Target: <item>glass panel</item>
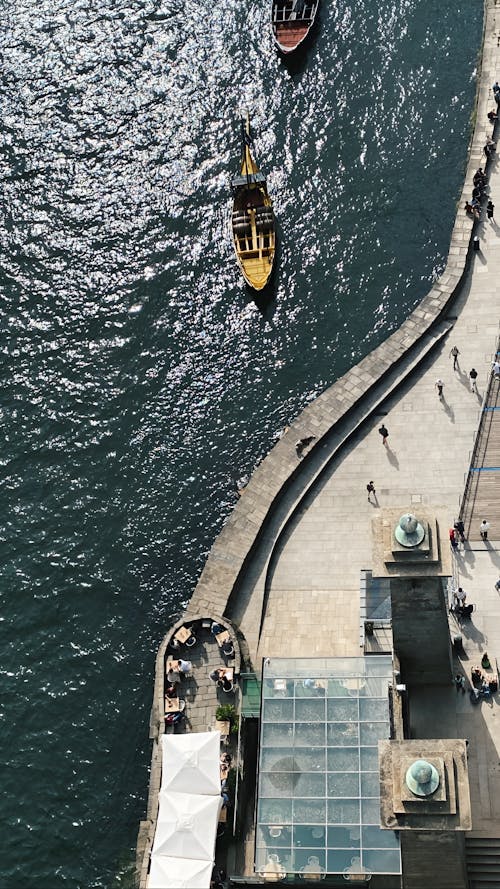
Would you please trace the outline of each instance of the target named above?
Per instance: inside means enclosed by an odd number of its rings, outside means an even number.
[[[311,667],[311,658],[284,658],[270,659],[264,665],[264,676],[266,680],[276,678],[291,676],[302,679],[309,678],[313,669],[315,678],[345,677],[349,678],[354,676],[365,677],[384,677],[386,682],[392,677],[392,659],[390,655],[367,658],[363,657],[331,658],[313,658],[314,668]]]
[[[378,771],[379,769],[378,749],[376,746],[369,748],[361,748],[360,753],[360,766],[362,771]]]
[[[328,826],[327,838],[329,847],[340,848],[359,849],[360,845],[360,830],[359,825],[351,825],[346,827],[332,826]]]
[[[329,723],[327,726],[327,744],[331,746],[357,746],[359,742],[358,727],[358,723]]]
[[[348,773],[328,773],[327,794],[330,797],[346,797],[350,798],[359,796],[359,775],[355,772]]]
[[[314,747],[312,748],[298,748],[294,750],[294,758],[298,766],[301,771],[325,771],[326,751],[324,747]]]
[[[317,875],[326,873],[326,856],[325,851],[314,849],[296,849],[294,852],[294,868],[295,872],[301,873],[306,880],[308,874],[312,874],[312,879],[317,879]]]
[[[295,722],[324,722],[325,718],[325,703],[324,699],[320,700],[305,699],[295,701]]]
[[[263,849],[258,849],[256,853],[256,870],[261,874],[265,873],[268,867],[270,873],[277,873],[277,867],[281,869],[283,874],[293,871],[292,866],[292,857],[288,850],[278,848],[267,851]]]
[[[262,773],[260,783],[260,793],[261,797],[290,798],[297,795],[296,790],[300,777],[298,772],[293,773],[289,772],[278,772],[274,773]]]
[[[377,745],[378,740],[387,739],[389,736],[390,731],[388,723],[379,722],[367,723],[360,723],[360,743],[363,745]]]
[[[324,773],[301,773],[294,788],[293,795],[295,798],[300,797],[306,797],[321,798],[325,797],[326,789],[326,781]]]
[[[327,693],[329,698],[339,698],[348,697],[348,692],[347,688],[343,685],[341,681],[336,679],[329,679],[328,682]]]
[[[361,797],[379,797],[380,793],[380,785],[379,774],[375,772],[371,772],[367,773],[361,773]]]
[[[374,851],[368,850],[363,852],[363,862],[364,866],[374,873],[400,873],[401,867],[399,851]]]
[[[359,691],[359,697],[382,698],[387,697],[388,691],[388,678],[367,678]]]
[[[363,825],[372,824],[379,825],[380,821],[380,800],[365,799],[361,799],[361,807],[362,815],[361,820]]]
[[[329,824],[352,824],[360,821],[360,805],[358,799],[332,799],[328,799],[328,820]]]
[[[331,748],[327,749],[327,763],[329,771],[359,771],[359,749]]]
[[[258,821],[264,824],[274,824],[291,823],[292,819],[292,801],[283,799],[263,799],[259,802],[258,811]]]
[[[295,723],[295,746],[302,746],[319,745],[324,744],[325,734],[325,724],[323,723],[308,725],[310,724],[301,724]]]
[[[292,850],[291,842],[287,846],[275,844],[273,840],[267,847],[258,847],[257,856],[264,864],[270,856],[275,856],[279,861],[283,862],[286,857],[290,861]]]
[[[388,699],[383,699],[361,698],[359,704],[360,721],[381,721],[388,722],[389,718],[389,706]]]
[[[263,729],[263,742],[266,747],[270,746],[291,747],[293,746],[293,723],[266,723]]]
[[[295,696],[298,698],[315,698],[320,697],[324,698],[327,687],[327,680],[323,679],[317,679],[308,678],[295,682]]]
[[[348,696],[355,698],[358,698],[360,689],[365,686],[365,681],[364,677],[356,677],[352,676],[341,680],[343,688],[347,691]]]
[[[296,771],[300,771],[301,767],[292,749],[289,756],[289,751],[279,747],[275,748],[271,748],[262,750],[261,763],[261,771],[266,772],[287,771],[285,772]]]
[[[291,848],[292,842],[292,828],[281,825],[274,825],[264,826],[258,825],[257,832],[256,843],[258,848],[281,847],[286,847]]]
[[[263,682],[262,689],[263,698],[293,698],[294,682],[281,678],[277,678],[275,679],[267,679]]]
[[[363,827],[362,831],[363,845],[364,848],[386,848],[399,849],[399,836],[397,832],[393,831],[379,829],[378,827]]]
[[[327,717],[328,721],[340,722],[345,721],[358,721],[358,701],[347,698],[348,699],[340,699],[328,699],[327,704]]]
[[[325,847],[326,835],[326,828],[318,825],[313,827],[303,826],[294,826],[293,831],[293,846],[312,848],[315,847]]]
[[[269,699],[263,702],[263,718],[265,722],[286,722],[293,721],[293,710],[294,702],[291,700],[280,700],[275,698],[273,699]]]
[[[351,865],[353,857],[359,857],[359,849],[353,849],[355,848],[344,851],[340,850],[329,850],[327,858],[328,866],[328,872],[335,873],[342,873],[346,867]]]
[[[384,677],[387,684],[388,679],[392,679],[392,659],[389,655],[388,657],[373,657],[365,659],[365,669],[367,677]]]
[[[293,802],[293,820],[295,824],[313,824],[317,823],[324,824],[326,820],[326,804],[325,800],[314,801],[307,799],[300,800],[296,799]]]

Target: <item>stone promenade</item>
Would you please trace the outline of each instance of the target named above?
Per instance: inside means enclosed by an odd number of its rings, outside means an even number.
[[[264,602],[264,619],[260,634],[249,632],[249,643],[257,665],[263,656],[354,656],[359,654],[359,604],[360,570],[371,566],[371,521],[381,508],[392,507],[418,514],[419,506],[445,508],[451,527],[458,514],[484,393],[499,340],[500,296],[500,226],[484,214],[477,229],[481,250],[473,253],[464,285],[449,315],[457,316],[450,330],[433,348],[346,442],[304,497],[298,501],[271,564],[257,565],[253,580],[262,593],[255,598]],[[490,705],[472,706],[468,698],[451,687],[430,692],[420,690],[412,700],[412,729],[416,735],[432,737],[437,724],[441,736],[468,737],[474,832],[497,837],[500,814],[500,696]],[[476,608],[471,624],[464,627],[465,657],[455,665],[469,677],[471,667],[479,663],[483,651],[500,661],[500,594],[494,586],[500,575],[500,528],[492,523],[487,544],[474,540],[454,557],[454,583],[461,585]],[[495,17],[486,36],[483,76],[491,84],[497,79],[500,63]],[[496,155],[489,167],[490,197],[500,210],[500,163]],[[491,92],[479,97],[478,121],[495,105]],[[473,366],[478,372],[478,395],[470,391],[468,373]],[[388,446],[384,447],[377,428],[384,422],[389,431]],[[365,484],[373,479],[377,496],[369,503]],[[459,367],[454,371],[450,350],[455,344],[459,350]],[[444,381],[444,396],[441,401],[434,383]],[[476,151],[476,168],[484,161]],[[241,623],[251,629],[246,613]]]
[[[499,337],[500,299],[500,228],[495,220],[481,219],[474,229],[462,206],[471,197],[473,172],[485,162],[483,147],[492,130],[486,111],[495,107],[491,86],[500,75],[500,13],[492,0],[485,4],[485,31],[474,135],[445,272],[406,322],[389,338],[307,408],[259,467],[215,543],[186,613],[228,616],[243,633],[246,659],[258,670],[263,656],[358,656],[360,571],[371,566],[371,520],[384,507],[418,512],[420,505],[445,511],[451,526],[458,513],[481,407]],[[474,830],[494,836],[500,805],[500,711],[497,703],[475,707],[452,687],[414,697],[411,716],[414,735],[432,734],[439,719],[439,734],[469,738]],[[454,580],[467,590],[469,600],[478,606],[467,634],[463,667],[467,675],[485,650],[500,659],[500,597],[493,586],[500,573],[500,528],[492,525],[489,545],[475,542],[454,558]],[[500,212],[500,165],[495,153],[488,163],[489,195]],[[301,461],[294,452],[297,438],[315,436]],[[473,366],[478,372],[478,394],[470,392],[468,373]],[[376,487],[376,502],[368,502],[365,484],[372,479]],[[383,421],[389,430],[388,447],[384,446],[377,429]],[[450,350],[457,345],[460,365],[454,370]],[[440,401],[435,385],[437,379],[444,381],[444,397]],[[473,235],[479,236],[479,252],[471,249]]]

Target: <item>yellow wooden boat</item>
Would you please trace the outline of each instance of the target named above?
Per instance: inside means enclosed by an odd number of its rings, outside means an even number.
[[[251,140],[249,119],[247,114],[246,122],[242,122],[242,157],[240,174],[230,181],[233,192],[232,237],[237,259],[246,282],[255,290],[262,290],[267,283],[271,274],[275,253],[275,222],[271,199],[268,194],[266,182],[251,154]]]

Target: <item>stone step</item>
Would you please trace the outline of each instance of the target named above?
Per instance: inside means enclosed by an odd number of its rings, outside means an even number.
[[[467,860],[482,860],[486,858],[490,859],[493,861],[500,862],[500,849],[493,849],[483,848],[471,849],[467,848]]]
[[[490,880],[477,880],[469,877],[469,889],[498,889],[499,885],[498,879]]]
[[[470,877],[474,879],[487,878],[495,878],[497,881],[497,885],[500,885],[500,870],[494,865],[490,865],[486,864],[482,865],[477,865],[475,864],[471,867],[468,866],[468,873]]]
[[[500,839],[494,838],[477,838],[473,837],[471,838],[467,838],[466,843],[467,849],[482,848],[496,848],[500,850]]]

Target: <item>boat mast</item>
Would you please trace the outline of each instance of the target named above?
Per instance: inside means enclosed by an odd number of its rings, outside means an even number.
[[[246,118],[246,123],[242,118],[241,122],[243,141],[243,156],[245,168],[245,173],[247,181],[247,187],[250,187],[249,169],[250,163],[250,155],[249,146],[251,145],[250,126],[249,115],[247,111]]]

